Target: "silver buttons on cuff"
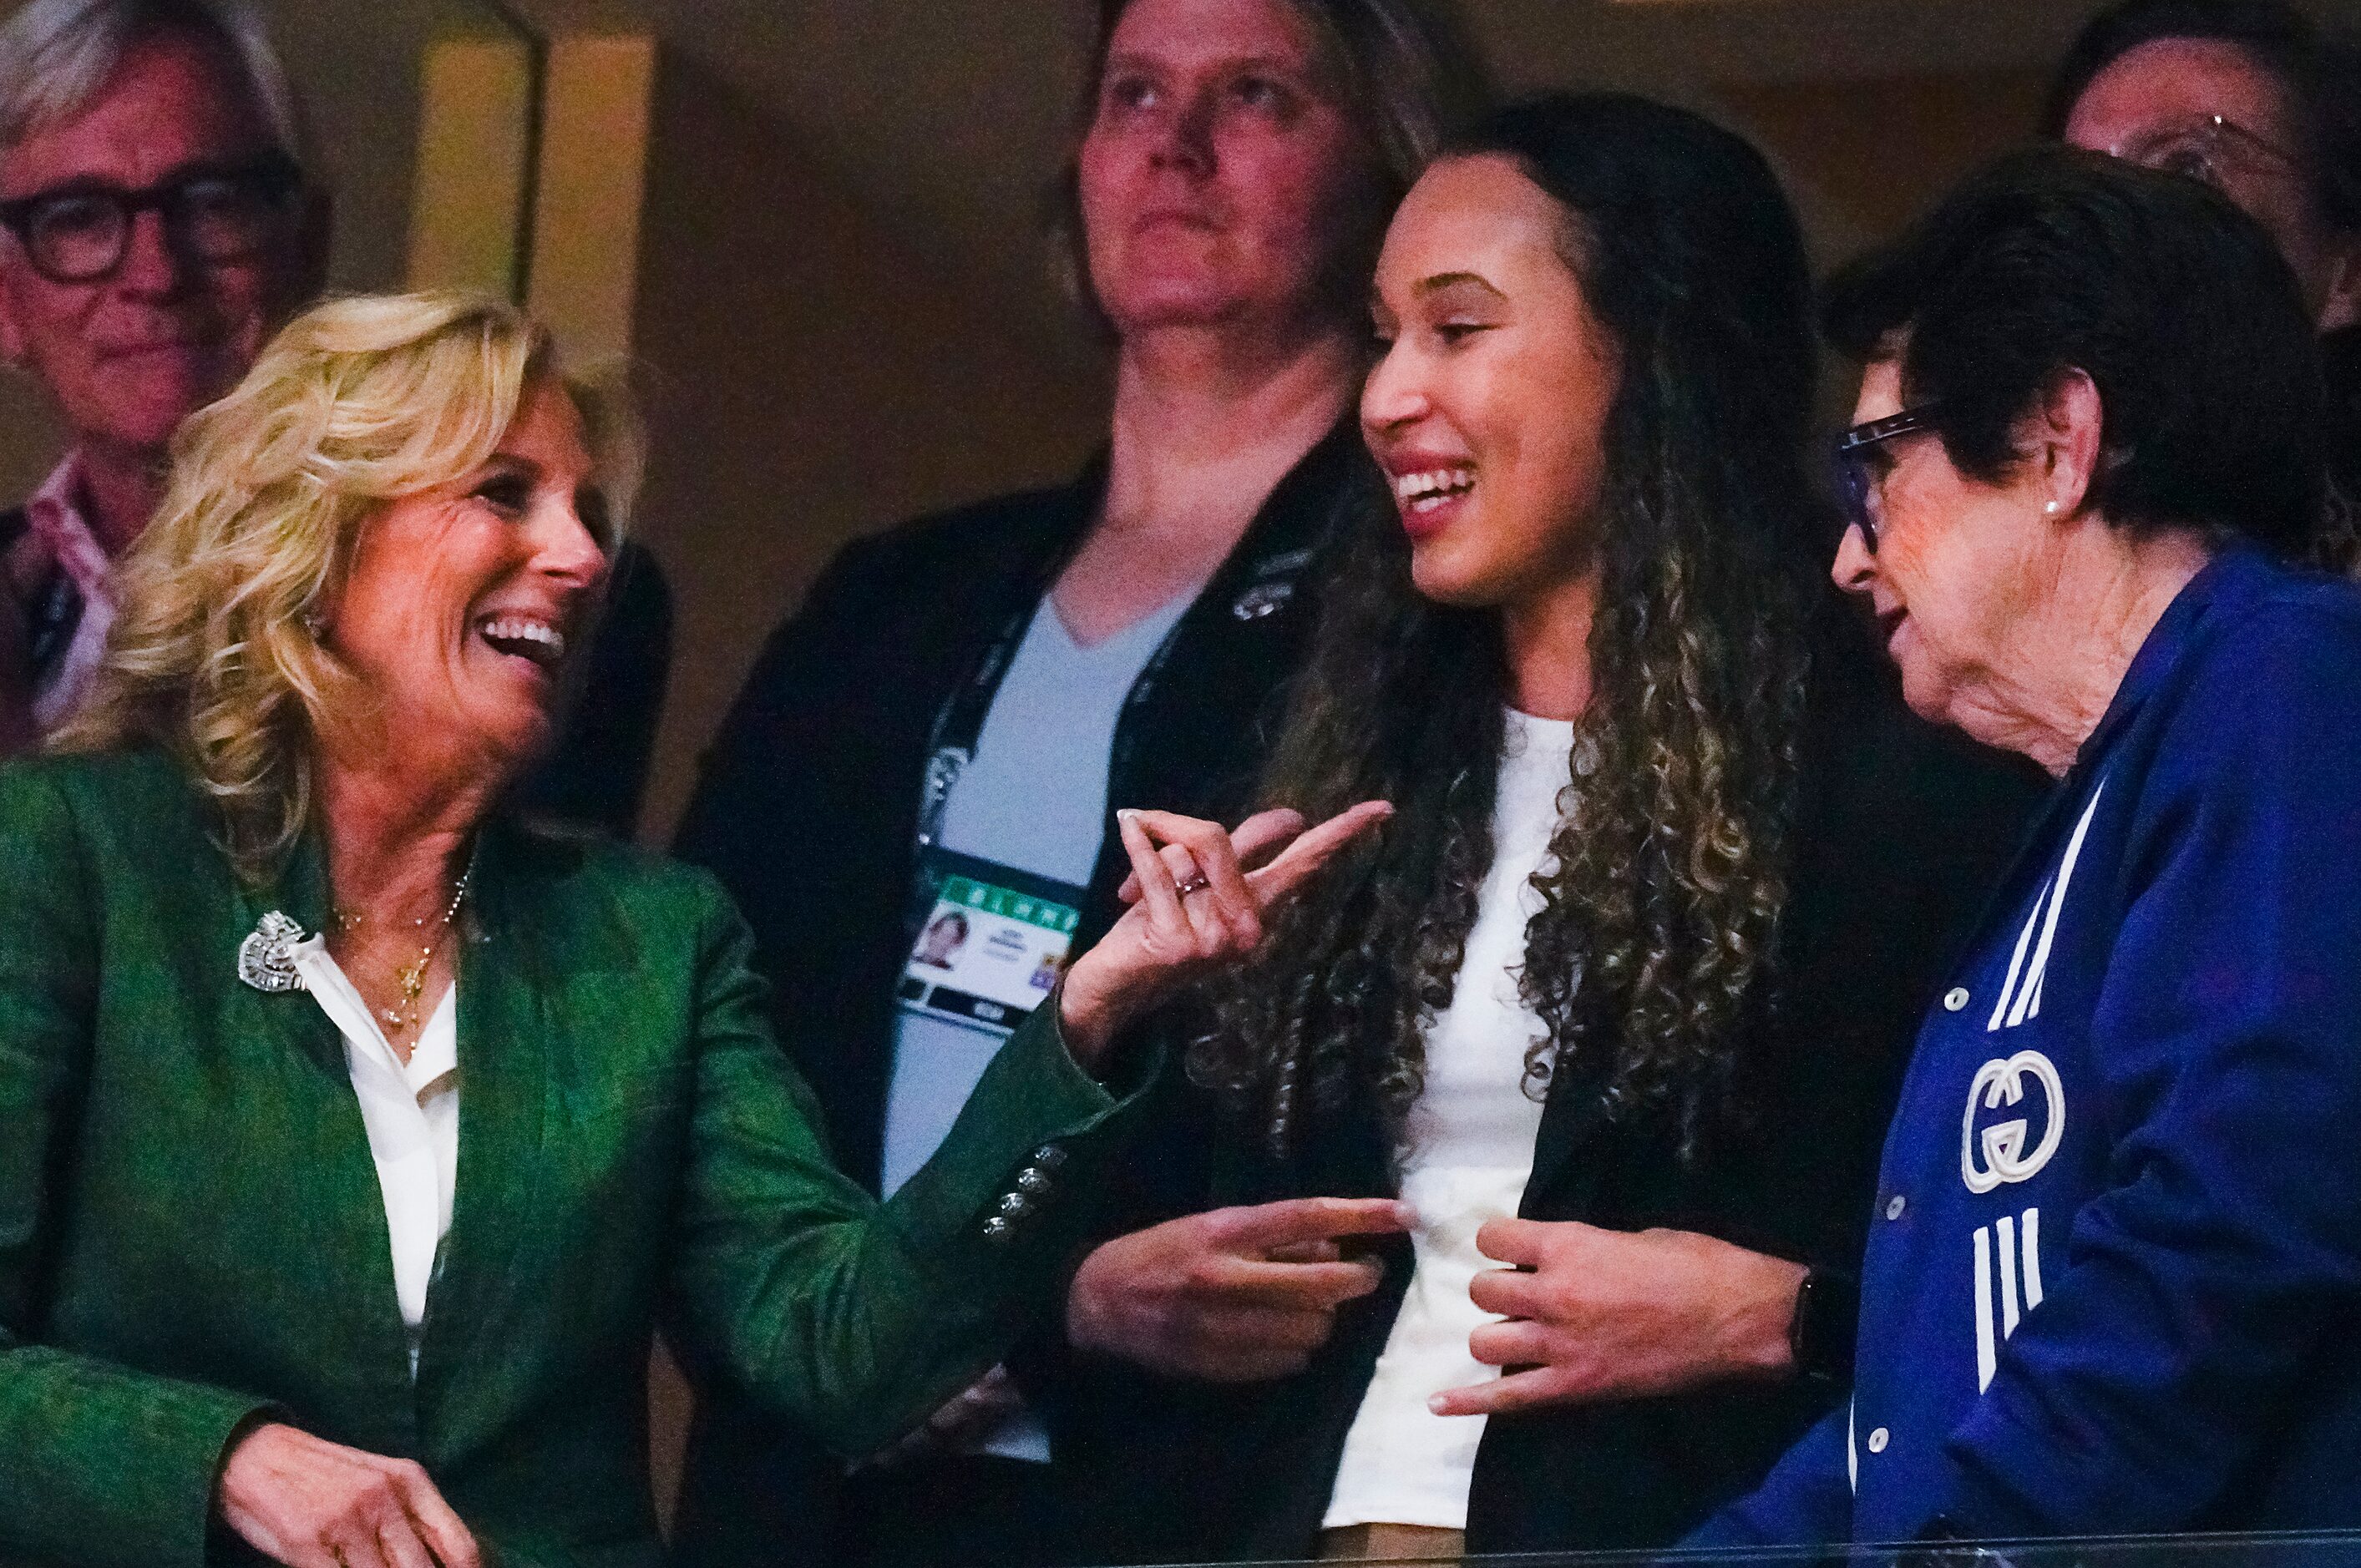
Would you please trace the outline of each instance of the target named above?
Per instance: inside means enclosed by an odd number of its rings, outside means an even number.
[[[1942,1000],[1942,1004],[1947,1011],[1956,1013],[1964,1009],[1971,999],[1969,992],[1965,988],[1954,987],[1946,993]]]
[[[1898,1221],[1905,1212],[1906,1205],[1904,1196],[1895,1193],[1889,1201],[1884,1210],[1885,1217],[1890,1221]]]
[[[1878,1454],[1884,1452],[1889,1442],[1889,1430],[1881,1426],[1868,1434],[1867,1446],[1872,1454]]]
[[[1044,1145],[1033,1151],[1029,1162],[1016,1174],[1010,1190],[995,1201],[994,1212],[983,1223],[982,1234],[994,1243],[1005,1243],[1016,1234],[1017,1224],[1038,1210],[1056,1185],[1051,1174],[1069,1158],[1065,1150],[1055,1145]]]

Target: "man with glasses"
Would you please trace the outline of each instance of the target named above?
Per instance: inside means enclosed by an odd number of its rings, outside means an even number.
[[[2279,0],[2122,0],[2092,17],[2070,49],[2052,85],[2043,128],[2055,138],[2212,183],[2263,225],[2291,269],[2321,332],[2337,425],[2333,444],[2334,488],[2323,552],[2335,565],[2361,567],[2361,71],[2351,49],[2323,38],[2307,16]]]
[[[274,329],[319,291],[326,277],[330,207],[292,92],[255,13],[244,0],[33,0],[0,28],[0,353],[42,385],[71,442],[65,458],[22,508],[0,514],[0,757],[29,746],[72,717],[89,689],[114,612],[110,572],[160,500],[170,436],[183,418],[241,378]],[[562,748],[524,783],[520,804],[536,815],[630,834],[643,788],[670,659],[671,607],[662,575],[645,548],[627,543],[615,565],[606,620],[585,674],[595,700],[581,703]]]
[[[71,441],[67,455],[22,509],[0,517],[0,752],[28,744],[69,718],[85,695],[113,616],[110,565],[139,533],[160,497],[169,440],[182,418],[235,383],[280,321],[317,290],[324,276],[329,210],[325,192],[309,181],[297,113],[283,74],[254,18],[240,7],[37,0],[0,31],[0,354],[40,383]]]

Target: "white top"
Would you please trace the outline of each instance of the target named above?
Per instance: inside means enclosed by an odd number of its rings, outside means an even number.
[[[400,1311],[409,1334],[411,1371],[416,1375],[429,1290],[441,1243],[451,1226],[456,1168],[459,1102],[456,1049],[456,985],[450,987],[426,1023],[405,1066],[394,1053],[368,1005],[328,952],[323,936],[291,945],[290,957],[310,992],[343,1036],[349,1072],[363,1119],[384,1203]]]
[[[1381,1522],[1464,1530],[1474,1462],[1487,1418],[1435,1416],[1426,1403],[1435,1393],[1498,1377],[1500,1369],[1477,1362],[1467,1348],[1470,1332],[1496,1317],[1477,1310],[1467,1291],[1477,1271],[1499,1266],[1477,1253],[1475,1234],[1487,1220],[1516,1214],[1531,1171],[1543,1105],[1524,1091],[1525,1055],[1547,1029],[1517,994],[1528,923],[1542,905],[1529,880],[1543,868],[1559,817],[1559,795],[1570,783],[1574,725],[1511,712],[1508,723],[1493,820],[1494,851],[1449,1005],[1427,1034],[1424,1085],[1408,1117],[1400,1195],[1415,1210],[1414,1275],[1345,1444],[1323,1528]]]

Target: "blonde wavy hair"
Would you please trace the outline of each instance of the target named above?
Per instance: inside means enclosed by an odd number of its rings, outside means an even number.
[[[86,751],[149,745],[174,754],[219,812],[218,841],[248,881],[267,881],[304,830],[313,812],[315,738],[367,712],[369,694],[314,630],[344,586],[361,528],[389,502],[461,479],[493,455],[535,380],[558,372],[548,334],[503,300],[467,292],[338,298],[313,308],[282,329],[234,391],[189,418],[176,436],[168,493],[156,518],[119,565],[117,609],[103,672],[85,712],[53,739],[51,750]],[[562,380],[580,411],[610,521],[603,543],[612,548],[638,477],[641,442],[628,400],[614,385]]]

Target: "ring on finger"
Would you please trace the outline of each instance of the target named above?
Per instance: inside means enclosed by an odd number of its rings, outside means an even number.
[[[1175,886],[1176,895],[1183,899],[1191,894],[1211,886],[1211,880],[1201,871],[1194,872]]]

